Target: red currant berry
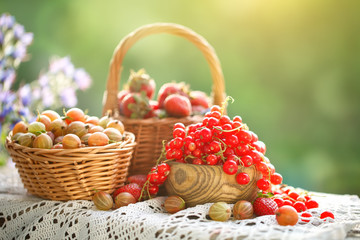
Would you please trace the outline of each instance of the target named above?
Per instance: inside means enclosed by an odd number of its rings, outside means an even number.
[[[242,118],[239,116],[234,116],[233,118],[233,122],[238,122],[242,123]]]
[[[227,156],[226,160],[231,160],[235,162],[236,162],[237,166],[238,165],[240,164],[239,159],[236,155],[232,154],[234,155],[231,155]]]
[[[172,142],[171,146],[174,148],[175,148],[179,149],[183,146],[184,142],[182,138],[177,137],[172,140],[170,141]]]
[[[177,129],[175,128],[180,128],[185,130],[185,125],[183,123],[177,122],[179,123],[175,123],[173,127],[173,130]]]
[[[213,141],[211,141],[209,145],[210,149],[212,153],[216,153],[220,151],[220,142],[219,142],[215,140]]]
[[[319,205],[317,201],[311,199],[307,201],[306,200],[305,204],[308,209],[317,208],[319,207]]]
[[[271,175],[271,183],[275,185],[281,184],[283,179],[281,175],[282,174],[276,173],[275,173]]]
[[[249,183],[250,182],[250,178],[248,174],[244,172],[240,172],[242,173],[237,174],[236,179],[237,183],[241,185],[245,185]]]
[[[178,137],[183,139],[184,138],[185,138],[186,133],[184,129],[180,128],[177,128],[173,130],[173,138],[177,138]]]
[[[170,166],[166,163],[162,163],[157,166],[159,175],[162,175],[167,176],[170,172]]]
[[[244,155],[246,156],[243,156],[240,158],[242,162],[245,167],[249,167],[251,166],[253,162],[252,158],[248,155]]]
[[[203,153],[208,154],[212,153],[211,149],[210,148],[209,144],[205,144],[203,147]]]
[[[262,178],[257,181],[257,186],[260,190],[265,191],[267,191],[270,187],[270,182],[266,179]]]
[[[215,118],[215,119],[219,120],[222,115],[221,116],[221,112],[217,111],[212,111],[214,112],[211,112],[210,116],[211,118]]]
[[[207,123],[207,127],[209,128],[213,128],[213,127],[218,125],[219,124],[219,120],[218,119],[214,117],[210,117]],[[217,112],[212,112],[215,113],[219,113]]]
[[[227,174],[232,175],[236,173],[238,169],[238,166],[235,161],[229,160],[225,161],[225,162],[223,166],[223,171]]]
[[[254,164],[256,165],[261,162],[263,161],[263,154],[262,154],[259,152],[255,150],[251,150],[253,151],[249,151],[248,154],[249,155],[252,157],[253,161]]]
[[[217,111],[221,113],[221,107],[217,105],[213,105],[210,109],[211,112],[213,112]]]
[[[247,144],[251,142],[252,140],[252,135],[250,131],[244,130],[242,130],[238,132],[237,135],[239,142],[243,144]]]
[[[232,122],[232,124],[231,124],[233,129],[237,129],[238,130],[233,132],[235,133],[239,132],[242,125],[240,122]]]
[[[232,148],[228,148],[230,147],[226,148],[223,154],[225,157],[232,155],[236,154],[235,153],[234,149]]]
[[[173,159],[173,149],[170,149],[166,151],[166,156],[165,154],[166,159],[171,160],[169,159]]]
[[[204,164],[202,160],[200,158],[196,158],[192,160],[192,164],[199,165],[203,165]]]
[[[229,124],[230,124],[230,120],[231,121],[229,117],[226,115],[224,115],[220,117],[219,122],[220,125]]]
[[[159,185],[164,183],[167,178],[167,176],[163,175],[159,175],[158,185],[159,183]]]
[[[297,211],[298,212],[303,212],[307,210],[307,209],[304,202],[298,201],[296,201],[293,205],[293,206]]]
[[[231,135],[229,136],[225,139],[225,141],[226,145],[232,148],[238,147],[237,146],[239,143],[238,139],[235,135]]]
[[[277,198],[272,199],[277,203],[278,207],[279,208],[284,205],[284,200],[281,198],[277,197]]]
[[[174,149],[173,152],[173,158],[178,159],[179,159],[183,156],[183,152],[179,149]]]
[[[203,142],[207,142],[211,141],[212,137],[212,131],[208,128],[204,127],[206,128],[201,129],[199,133],[200,137],[200,140]]]
[[[258,137],[257,134],[251,131],[249,131],[252,137],[251,140],[252,144],[253,143],[257,141],[258,141]]]
[[[267,176],[268,175],[268,171],[269,171],[267,167],[266,163],[262,162],[260,162],[256,165],[256,169],[260,172],[261,172],[263,176]]]
[[[206,163],[209,165],[216,165],[218,161],[218,159],[216,155],[212,154],[211,154],[207,156],[206,159]]]
[[[158,193],[159,189],[160,188],[156,185],[152,185],[148,187],[148,192],[149,190],[150,195],[156,195]]]
[[[298,200],[296,199],[300,196],[299,195],[296,191],[292,191],[288,192],[288,195],[291,199],[296,200]]]
[[[235,149],[237,155],[239,156],[243,156],[248,154],[250,150],[249,146],[246,144],[239,144]]]
[[[305,212],[300,215],[301,217],[301,221],[306,223],[311,221],[310,220],[309,218],[313,217],[312,216],[310,213],[306,212]]]
[[[203,119],[202,123],[202,127],[204,127],[205,125],[205,128],[208,124],[210,113],[209,111],[206,115],[205,113],[205,117]]]
[[[252,147],[255,147],[255,149],[263,154],[265,154],[266,150],[266,148],[265,144],[261,141],[255,141],[257,142],[253,142],[252,145],[251,143]]]
[[[196,148],[192,153],[193,156],[197,158],[200,158],[202,154],[202,151],[198,148]]]
[[[149,180],[150,184],[154,184],[152,185],[158,184],[159,180],[159,176],[158,173],[154,172],[151,173],[147,175],[147,179]]]
[[[194,142],[190,142],[187,147],[190,152],[191,150],[191,152],[195,150],[196,148],[196,144]]]
[[[293,206],[293,202],[291,200],[285,199],[284,202],[283,206],[284,205],[286,205]]]
[[[320,214],[320,219],[330,218],[335,219],[334,214],[332,212],[328,211],[325,211]]]

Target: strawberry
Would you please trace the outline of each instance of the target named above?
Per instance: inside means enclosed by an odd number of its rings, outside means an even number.
[[[115,199],[117,195],[123,192],[127,192],[133,195],[136,200],[138,200],[141,194],[142,188],[136,183],[130,183],[128,184],[123,186],[114,191],[113,195],[113,199]]]
[[[179,94],[183,96],[187,96],[188,88],[184,83],[164,83],[166,84],[162,85],[158,93],[158,100],[159,108],[164,108],[164,103],[166,98],[170,95],[175,94]]]
[[[145,92],[147,97],[151,100],[154,95],[156,85],[154,80],[147,74],[146,73],[144,69],[141,69],[137,72],[131,71],[130,76],[128,81],[129,91],[132,92],[136,92],[138,93]]]
[[[164,107],[166,111],[169,116],[178,117],[185,117],[190,115],[191,113],[191,104],[188,98],[184,96],[182,96],[178,94],[172,94],[166,98],[164,103]]]
[[[130,183],[135,183],[139,185],[141,188],[147,180],[147,175],[137,174],[139,175],[133,175],[129,177],[128,177],[127,181]]]
[[[148,99],[145,95],[145,93],[130,93],[125,96],[121,102],[120,107],[120,112],[125,116],[129,118],[138,119],[142,119],[152,110]]]
[[[208,97],[205,92],[199,91],[191,91],[189,95],[190,101],[192,106],[200,106],[206,109],[210,108],[209,107],[209,103],[210,101]]]
[[[263,197],[259,197],[257,198],[256,198],[253,204],[254,212],[255,214],[259,216],[266,215],[274,215],[276,210],[278,209],[277,203],[271,198]]]

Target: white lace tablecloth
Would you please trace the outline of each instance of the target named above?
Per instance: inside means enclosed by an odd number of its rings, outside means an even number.
[[[209,220],[207,216],[208,210],[211,204],[199,205],[195,207],[188,208],[173,215],[166,213],[162,205],[166,197],[158,197],[147,201],[134,204],[116,210],[106,211],[97,210],[91,201],[80,200],[64,202],[44,200],[27,194],[21,183],[20,179],[14,167],[0,168],[0,239],[222,239],[324,239],[328,240],[335,239],[360,239],[360,201],[358,196],[352,195],[341,195],[318,193],[313,197],[320,203],[320,208],[312,211],[313,216],[318,216],[322,210],[331,210],[335,215],[335,220],[324,222],[315,217],[308,223],[291,226],[280,226],[276,223],[275,216],[264,216],[246,220],[230,220],[226,222],[217,222]]]

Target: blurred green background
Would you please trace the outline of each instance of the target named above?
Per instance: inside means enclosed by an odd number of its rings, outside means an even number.
[[[173,22],[187,26],[206,38],[215,49],[221,62],[225,78],[227,94],[232,96],[236,101],[227,108],[230,116],[239,115],[267,146],[267,155],[284,178],[284,182],[290,185],[320,192],[360,194],[360,139],[360,1],[310,0],[276,1],[270,0],[184,1],[114,1],[69,1],[2,1],[0,5],[1,12],[8,12],[16,17],[17,21],[25,26],[26,32],[34,32],[34,41],[29,50],[31,59],[20,66],[17,81],[31,81],[37,78],[40,71],[47,68],[50,55],[70,56],[75,67],[84,67],[94,80],[91,90],[79,94],[79,107],[89,110],[91,114],[100,116],[102,108],[102,99],[108,73],[109,64],[114,48],[122,38],[136,28],[148,23],[161,22]],[[211,78],[208,66],[200,52],[186,40],[165,34],[148,37],[136,43],[125,57],[122,84],[128,77],[130,69],[144,68],[157,81],[157,90],[161,84],[172,80],[185,81],[195,90],[211,91]]]

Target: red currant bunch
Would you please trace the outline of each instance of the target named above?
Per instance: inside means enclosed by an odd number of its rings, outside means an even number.
[[[177,162],[201,165],[221,165],[225,174],[236,175],[236,179],[239,184],[244,185],[248,184],[250,181],[249,175],[245,172],[239,172],[239,167],[249,167],[254,165],[258,171],[262,174],[262,178],[257,181],[257,187],[262,191],[267,192],[271,191],[272,185],[277,185],[282,183],[282,176],[275,172],[275,168],[265,156],[266,148],[265,144],[259,140],[257,135],[253,132],[249,130],[248,126],[242,122],[242,118],[238,116],[231,118],[225,114],[222,107],[215,105],[205,115],[202,122],[190,125],[186,127],[181,123],[176,123],[173,127],[173,138],[166,145],[166,152],[165,156],[167,160],[174,160]]]
[[[149,196],[155,196],[158,192],[159,190],[159,186],[163,184],[167,178],[170,172],[170,167],[167,163],[163,162],[151,168],[150,172],[148,173],[146,181],[143,187],[143,189],[142,193],[144,197]]]

